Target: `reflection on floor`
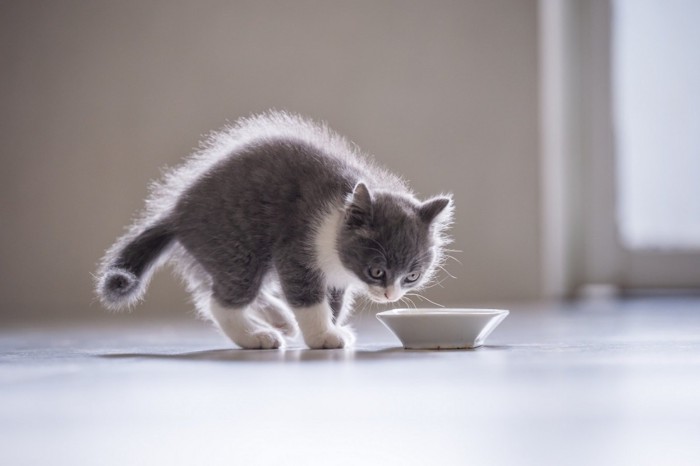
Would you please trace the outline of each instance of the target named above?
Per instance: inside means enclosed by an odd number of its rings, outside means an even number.
[[[349,464],[497,464],[580,465],[700,464],[700,299],[648,299],[563,305],[511,306],[511,314],[481,349],[470,351],[403,351],[391,335],[372,318],[357,318],[360,335],[356,350],[309,351],[295,345],[284,351],[247,351],[232,349],[227,341],[202,322],[144,324],[128,315],[114,316],[115,325],[3,328],[0,332],[0,464],[107,465],[158,464]]]

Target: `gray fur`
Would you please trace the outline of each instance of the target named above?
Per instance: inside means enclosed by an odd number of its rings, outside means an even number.
[[[417,200],[401,179],[376,166],[354,146],[324,126],[284,112],[271,112],[243,120],[211,136],[207,144],[180,167],[167,173],[162,181],[154,185],[144,212],[127,233],[108,250],[98,270],[96,286],[98,296],[107,307],[115,309],[134,304],[141,298],[154,271],[165,262],[172,262],[192,293],[199,309],[205,313],[208,299],[212,297],[224,307],[238,307],[252,304],[270,283],[279,288],[284,299],[293,308],[313,305],[329,298],[336,318],[345,290],[329,286],[319,265],[314,240],[323,219],[335,211],[343,211],[343,222],[336,241],[337,252],[343,266],[369,285],[378,285],[414,271],[421,272],[421,279],[406,287],[426,285],[442,258],[442,247],[446,242],[445,230],[451,219],[452,205],[450,196],[440,196],[424,203]],[[372,279],[367,272],[373,264],[387,270],[383,282]]]

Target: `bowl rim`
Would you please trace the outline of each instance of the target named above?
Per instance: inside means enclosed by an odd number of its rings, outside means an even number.
[[[480,315],[490,315],[494,316],[501,315],[508,315],[510,311],[503,309],[468,308],[399,308],[380,312],[376,314],[377,318],[386,317],[432,316],[457,316]]]

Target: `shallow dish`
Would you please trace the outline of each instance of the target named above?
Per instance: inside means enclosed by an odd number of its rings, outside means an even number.
[[[377,318],[391,331],[397,336],[406,349],[458,349],[475,348],[481,346],[489,335],[509,314],[509,310],[485,309],[446,309],[396,309],[378,313]]]

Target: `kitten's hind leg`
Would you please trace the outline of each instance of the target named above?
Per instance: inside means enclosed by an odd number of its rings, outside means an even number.
[[[280,331],[286,336],[292,338],[298,335],[299,331],[299,327],[293,313],[286,303],[269,292],[262,292],[255,304],[255,311],[262,319]]]
[[[242,348],[247,349],[276,349],[284,346],[284,338],[281,333],[264,322],[255,316],[251,305],[240,307],[225,307],[218,303],[216,299],[212,298],[210,304],[210,310],[213,318],[225,335],[229,337],[232,341]]]

